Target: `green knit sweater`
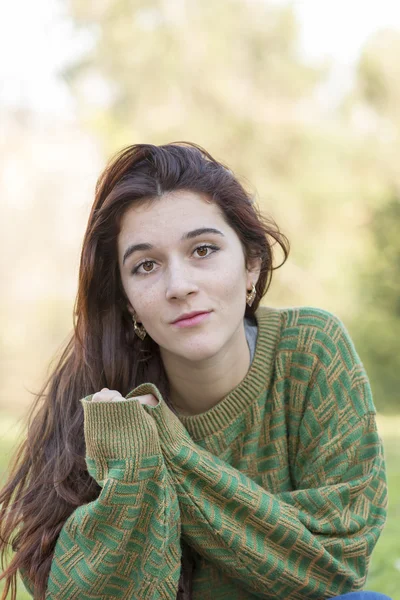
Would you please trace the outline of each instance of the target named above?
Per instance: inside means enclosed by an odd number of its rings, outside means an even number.
[[[181,538],[196,551],[193,600],[324,599],[364,587],[370,556],[385,522],[387,495],[383,453],[375,421],[375,411],[367,375],[345,327],[337,317],[325,311],[309,307],[277,309],[260,307],[256,314],[258,333],[253,363],[243,381],[212,409],[195,416],[178,417],[169,409],[154,384],[142,384],[131,392],[123,402],[91,402],[91,395],[83,400],[88,472],[103,487],[98,499],[77,509],[66,522],[57,542],[49,579],[47,599],[107,600],[112,598],[150,600],[176,598],[181,562]],[[156,407],[142,405],[133,397],[151,392],[160,400]]]

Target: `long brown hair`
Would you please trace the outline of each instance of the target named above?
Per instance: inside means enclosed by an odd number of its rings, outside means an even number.
[[[97,183],[95,197],[84,238],[80,264],[78,292],[74,312],[74,328],[70,339],[50,376],[37,396],[29,416],[27,435],[16,453],[7,482],[0,493],[0,542],[2,577],[6,580],[2,600],[11,592],[11,599],[16,600],[16,578],[18,570],[23,570],[34,590],[34,597],[43,600],[56,542],[64,523],[76,508],[97,498],[101,489],[86,469],[83,414],[80,399],[105,387],[118,390],[124,395],[143,382],[155,382],[168,404],[168,382],[157,344],[148,336],[142,341],[135,335],[119,273],[116,244],[122,215],[133,203],[156,198],[169,191],[185,189],[204,194],[219,206],[227,222],[236,232],[242,243],[246,259],[262,257],[261,273],[256,287],[257,295],[252,307],[246,306],[246,316],[252,316],[270,286],[273,270],[285,262],[289,251],[289,242],[272,220],[260,214],[251,197],[231,171],[199,146],[184,141],[159,146],[144,144],[132,145],[120,152],[105,169]],[[181,574],[177,598],[183,600],[191,597],[192,564],[190,547],[184,545]],[[280,265],[273,266],[273,247],[276,243],[282,248],[284,258]],[[7,568],[5,564],[11,548],[14,553]]]

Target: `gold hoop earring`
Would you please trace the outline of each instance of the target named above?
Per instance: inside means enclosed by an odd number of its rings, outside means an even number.
[[[252,289],[246,293],[246,301],[247,305],[251,307],[253,303],[256,296],[256,289],[254,283],[252,285]]]
[[[145,338],[147,333],[143,325],[139,325],[136,321],[134,315],[132,318],[135,333],[142,341]]]

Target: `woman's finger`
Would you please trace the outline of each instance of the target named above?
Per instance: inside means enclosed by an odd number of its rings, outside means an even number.
[[[114,399],[118,399],[122,397],[122,395],[116,390],[110,390],[107,388],[103,388],[100,392],[96,392],[92,397],[92,401],[111,401]]]

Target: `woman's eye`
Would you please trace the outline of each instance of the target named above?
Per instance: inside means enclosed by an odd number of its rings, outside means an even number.
[[[220,248],[212,244],[205,244],[199,246],[193,250],[193,253],[197,252],[199,258],[205,258],[209,256],[214,252],[218,251]],[[134,268],[132,272],[134,274],[139,274],[152,273],[154,269],[154,261],[150,260],[146,260],[141,263]]]
[[[220,248],[214,245],[209,244],[207,245],[203,245],[196,248],[195,248],[194,252],[199,252],[199,257],[204,257],[208,256],[213,252],[208,253],[208,250],[216,251]]]
[[[141,265],[146,272],[148,272],[153,269],[150,269],[146,268],[150,265],[152,267],[153,263],[154,265],[153,261],[147,261],[143,263],[141,264],[143,265]]]
[[[204,246],[202,246],[195,249],[195,252],[198,252],[198,255],[202,257],[206,256],[208,251],[208,247]]]
[[[141,263],[138,266],[133,269],[133,274],[138,273],[140,268],[143,268],[144,272],[148,273],[152,272],[153,268],[149,269],[146,267],[151,266],[154,264],[154,261],[145,261]]]

